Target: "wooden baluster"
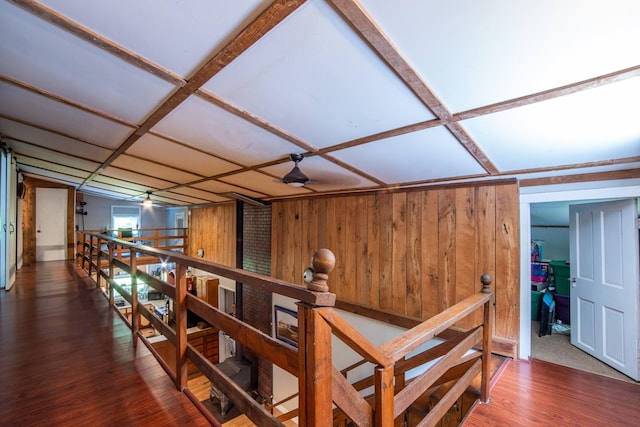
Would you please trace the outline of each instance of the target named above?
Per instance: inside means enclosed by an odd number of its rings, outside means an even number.
[[[134,346],[137,342],[137,335],[139,331],[140,321],[140,315],[138,312],[138,300],[137,277],[137,253],[130,248],[130,252],[131,284],[131,297],[132,295],[131,307],[132,319],[131,317],[132,327],[132,331],[134,339]]]
[[[94,236],[90,236],[89,253],[89,261],[88,272],[88,276],[91,277],[92,271],[93,254],[94,250]]]
[[[182,228],[182,237],[183,235],[182,242],[182,252],[185,253],[187,252],[188,242],[188,229],[186,228]]]
[[[494,295],[492,295],[490,300],[484,304],[483,319],[483,344],[482,367],[481,390],[481,394],[480,398],[482,402],[487,403],[489,399],[490,374],[491,370],[490,361],[491,363],[491,347],[493,331],[493,321]],[[491,285],[492,279],[490,275],[484,274],[480,279],[483,285],[481,293],[491,293]]]
[[[97,271],[96,283],[97,289],[101,289],[101,282],[102,278],[100,272],[101,274],[102,267],[101,262],[102,264],[102,252],[101,248],[102,242],[100,238],[97,238],[97,248],[98,248],[96,257]]]
[[[80,262],[80,266],[83,271],[85,269],[84,264],[84,258],[86,254],[86,234],[83,232],[78,232],[78,239],[77,258],[79,257],[79,261],[78,259],[75,260]],[[81,239],[79,238],[81,235]]]
[[[109,258],[109,278],[113,280],[114,274],[114,266],[113,259],[115,255],[115,244],[112,242],[108,242]],[[108,284],[109,302],[110,306],[114,306],[114,293],[113,288],[109,282]]]
[[[84,258],[86,255],[86,234],[82,232],[82,237],[81,250],[79,250],[79,253],[81,257],[80,261],[81,265],[81,269],[84,271],[85,269]]]
[[[186,270],[184,266],[180,264],[176,264],[175,273],[175,291],[176,295],[174,307],[175,319],[176,345],[176,386],[178,390],[182,390],[187,387],[188,374],[187,369],[187,319],[186,296],[187,292],[186,287]]]
[[[315,306],[308,304],[298,303],[298,343],[299,371],[298,375],[299,387],[299,419],[301,425],[310,426],[324,426],[332,420],[332,375],[333,369],[331,347],[331,329],[317,311]],[[335,258],[332,252],[327,249],[320,249],[313,255],[312,266],[314,270],[313,279],[307,286],[309,290],[320,292],[328,292],[328,273],[332,271],[335,265]]]

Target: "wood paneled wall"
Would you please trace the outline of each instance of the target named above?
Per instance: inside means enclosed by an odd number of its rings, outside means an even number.
[[[480,276],[485,273],[492,275],[496,301],[495,336],[517,342],[519,330],[519,203],[517,182],[511,180],[497,183],[445,187],[427,190],[300,199],[274,202],[272,206],[272,276],[302,285],[302,272],[310,263],[312,254],[319,248],[325,247],[333,251],[336,257],[336,266],[329,279],[330,290],[341,300],[360,306],[417,320],[427,319],[481,289]],[[470,326],[480,320],[479,313],[477,318],[468,320],[460,326]]]
[[[227,204],[225,205],[190,209],[189,213],[190,217],[188,222],[189,230],[187,255],[197,258],[197,248],[204,248],[204,259],[232,267],[236,267],[236,211],[235,204]]]
[[[64,188],[68,189],[67,202],[67,259],[74,259],[76,250],[75,239],[75,189],[72,187],[52,182],[26,177],[24,181],[27,189],[25,195],[22,209],[23,215],[23,264],[28,265],[36,261],[36,188]]]

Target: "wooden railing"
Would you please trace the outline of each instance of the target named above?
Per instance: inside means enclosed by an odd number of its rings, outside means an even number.
[[[101,230],[93,230],[78,232],[78,253],[83,253],[88,249],[92,248],[94,255],[97,254],[99,249],[97,236],[117,238],[120,241],[136,244],[140,244],[152,247],[158,249],[185,253],[188,246],[188,228],[155,228],[151,229],[143,228],[141,229],[123,229]],[[119,245],[114,242],[115,257],[121,260],[130,256],[129,246],[121,244]],[[157,257],[150,256],[138,258],[138,265],[140,265],[159,262]]]
[[[481,279],[483,286],[481,291],[380,346],[372,348],[369,341],[347,323],[330,308],[319,309],[320,314],[331,327],[333,333],[358,352],[365,359],[340,371],[333,370],[332,385],[334,392],[339,389],[341,395],[348,396],[345,402],[335,402],[348,418],[358,425],[369,425],[382,426],[391,425],[400,417],[421,397],[432,392],[435,387],[454,381],[456,382],[416,425],[435,425],[477,376],[481,377],[480,400],[488,402],[489,391],[493,295],[490,290],[491,277],[484,275]],[[469,330],[453,338],[408,357],[413,352],[477,309],[483,309],[483,324]],[[373,364],[373,374],[352,384],[347,381],[348,372],[367,362]],[[407,378],[408,371],[422,366],[426,367],[422,373],[412,378]],[[374,395],[368,398],[361,395],[357,392],[373,386],[375,390]]]
[[[313,256],[313,279],[307,288],[269,277],[195,258],[179,253],[128,242],[100,233],[80,232],[78,242],[78,261],[89,275],[94,274],[98,287],[104,279],[109,301],[114,304],[114,289],[130,303],[133,315],[131,325],[134,336],[141,339],[158,359],[179,389],[183,391],[203,410],[208,413],[187,387],[187,359],[191,362],[254,423],[261,426],[282,426],[284,420],[297,416],[300,426],[330,426],[334,417],[333,404],[356,426],[390,426],[421,396],[437,385],[452,381],[457,383],[427,415],[420,425],[434,425],[477,375],[482,375],[481,400],[488,401],[493,299],[493,294],[489,291],[490,278],[484,275],[482,291],[376,348],[334,310],[335,294],[328,292],[327,279],[335,264],[334,254],[323,248]],[[269,361],[298,378],[298,408],[278,418],[263,407],[218,368],[187,342],[187,314],[188,310],[255,353],[258,357]],[[187,266],[294,299],[298,301],[298,348],[291,346],[264,333],[188,293],[185,280]],[[373,368],[371,377],[350,384],[344,372],[338,371],[333,365],[331,339],[334,334],[359,354]],[[152,313],[142,304],[138,304],[136,280],[140,280],[175,301],[175,324],[171,326]],[[140,316],[144,317],[176,347],[176,370],[171,370],[139,331]],[[478,309],[484,309],[483,323],[451,340],[413,356],[408,356],[443,331]],[[152,257],[176,265],[175,286],[137,269],[139,256]],[[131,293],[126,291],[113,280],[115,267],[131,274]],[[420,376],[405,379],[408,370],[433,362]],[[118,258],[117,248],[126,248],[133,256]],[[375,389],[372,397],[365,397],[359,392],[367,387]],[[219,424],[209,415],[212,424]]]

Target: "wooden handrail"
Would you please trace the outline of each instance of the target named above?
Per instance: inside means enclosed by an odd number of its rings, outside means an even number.
[[[90,236],[96,237],[107,242],[114,242],[140,254],[156,257],[163,262],[186,266],[224,277],[271,293],[275,293],[317,306],[333,306],[335,302],[335,294],[328,292],[313,292],[302,286],[267,276],[197,258],[190,257],[182,253],[154,248],[148,246],[131,243],[99,233],[86,232]],[[126,258],[120,260],[126,263]]]
[[[483,286],[482,290],[400,335],[377,347],[372,346],[359,332],[342,319],[338,313],[330,307],[318,309],[324,319],[331,327],[335,335],[365,359],[349,367],[360,367],[365,361],[378,365],[371,376],[349,385],[343,371],[335,371],[333,375],[334,402],[352,421],[359,420],[355,425],[387,425],[402,414],[420,397],[436,385],[453,380],[458,381],[423,420],[424,425],[432,425],[439,420],[450,405],[465,390],[476,375],[482,374],[481,400],[488,401],[489,366],[493,302],[493,295],[490,291],[490,278],[484,274],[481,279]],[[481,308],[484,310],[483,324],[456,337],[407,359],[408,355],[465,317]],[[422,373],[405,384],[404,377],[408,370],[436,361]],[[375,397],[373,409],[357,391],[374,386]],[[401,386],[394,394],[393,378],[399,376]],[[473,350],[479,346],[483,352]]]
[[[326,425],[328,419],[333,419],[333,403],[357,426],[391,426],[417,399],[437,386],[452,381],[456,382],[419,424],[432,425],[440,419],[454,400],[467,388],[474,377],[481,373],[481,400],[488,401],[489,368],[494,297],[490,290],[490,277],[482,276],[483,290],[475,294],[381,345],[374,345],[341,317],[334,308],[335,296],[327,286],[328,275],[335,265],[335,259],[329,250],[318,250],[312,259],[313,279],[306,288],[270,277],[187,256],[180,252],[152,247],[98,233],[82,232],[77,244],[79,264],[91,275],[96,272],[96,283],[104,280],[112,305],[114,289],[134,307],[131,325],[134,336],[143,337],[138,331],[140,315],[145,318],[176,347],[176,374],[172,377],[179,389],[186,389],[186,361],[191,361],[257,425],[282,425],[281,421],[261,407],[213,364],[186,341],[186,314],[188,309],[213,327],[223,331],[261,358],[270,361],[299,379],[298,408],[288,413],[286,418],[298,415],[300,425],[315,426]],[[298,300],[298,349],[258,330],[187,292],[185,274],[187,266],[243,283],[265,291],[279,294]],[[129,293],[114,281],[114,268],[119,268],[131,274],[133,285],[139,280],[175,300],[176,322],[173,329],[136,300],[137,286]],[[409,357],[415,351],[432,339],[478,309],[483,309],[483,319],[480,325],[452,339]],[[174,285],[136,269],[139,256],[153,257],[164,262],[177,264]],[[341,372],[332,365],[331,335],[336,336],[364,359]],[[367,363],[373,364],[371,376],[350,384],[345,372]],[[407,372],[421,366],[426,366],[422,373],[412,378],[405,378]],[[371,386],[375,389],[372,396],[362,398],[360,391]],[[153,243],[161,241],[154,231]],[[128,251],[130,256],[121,256]]]
[[[399,361],[411,352],[432,339],[462,319],[475,311],[492,298],[492,294],[487,294],[480,292],[469,297],[457,304],[441,312],[399,336],[392,339],[380,346],[380,350],[387,355],[395,362]]]

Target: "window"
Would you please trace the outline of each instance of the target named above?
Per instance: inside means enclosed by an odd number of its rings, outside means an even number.
[[[111,206],[111,215],[112,229],[116,230],[124,228],[134,230],[140,227],[140,207],[136,206]]]

